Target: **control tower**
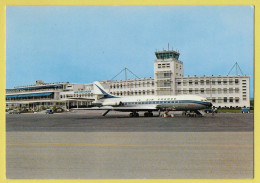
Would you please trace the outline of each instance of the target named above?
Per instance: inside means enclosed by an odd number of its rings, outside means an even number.
[[[170,50],[167,51],[165,50],[161,51],[157,51],[155,52],[156,58],[154,61],[154,70],[155,90],[155,94],[158,95],[175,95],[175,78],[178,77],[183,77],[183,62],[182,62],[178,60],[180,55],[180,53],[176,51]]]

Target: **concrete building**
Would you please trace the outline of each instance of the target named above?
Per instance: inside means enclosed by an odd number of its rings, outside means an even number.
[[[107,89],[114,95],[120,96],[157,95],[197,95],[202,96],[206,98],[213,103],[214,106],[219,107],[250,107],[249,84],[250,78],[248,75],[222,76],[221,75],[215,76],[183,76],[183,62],[179,60],[180,53],[173,51],[165,51],[155,52],[156,58],[154,61],[154,78],[147,78],[130,80],[110,81],[103,81],[104,87],[108,85]]]
[[[154,61],[154,78],[145,78],[119,81],[111,80],[100,81],[104,88],[108,90],[112,94],[118,96],[132,96],[155,95],[197,95],[205,97],[212,102],[215,107],[250,107],[249,86],[250,77],[248,75],[222,76],[183,76],[183,62],[179,60],[180,53],[175,51],[165,50],[161,51],[155,52],[156,59]],[[6,89],[6,102],[7,108],[11,108],[25,106],[28,108],[35,110],[43,107],[58,106],[67,109],[74,107],[88,107],[95,98],[93,94],[93,84],[72,84],[68,82],[54,83],[45,83],[42,81],[36,81],[35,85],[16,87],[13,89]]]
[[[91,84],[72,84],[68,82],[46,83],[42,81],[38,80],[34,85],[20,86],[13,89],[6,89],[6,108],[23,108],[30,109],[34,111],[38,111],[47,108],[54,107],[52,106],[60,107],[64,109],[68,109],[72,107],[76,107],[78,106],[85,107],[91,104],[94,99],[93,94],[91,93],[93,85]]]

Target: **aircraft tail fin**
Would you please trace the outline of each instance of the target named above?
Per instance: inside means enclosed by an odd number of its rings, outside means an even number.
[[[119,98],[117,97],[112,95],[107,92],[100,83],[101,82],[96,81],[93,83],[94,89],[94,94],[97,95],[104,95],[104,98]]]

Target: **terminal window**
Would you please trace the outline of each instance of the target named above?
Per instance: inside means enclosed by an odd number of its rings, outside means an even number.
[[[227,102],[227,97],[224,97],[224,102]]]
[[[222,98],[220,96],[218,99],[218,103],[221,103],[222,102]]]
[[[195,94],[198,94],[199,92],[198,88],[195,88]]]
[[[164,73],[164,77],[166,78],[170,77],[170,73]]]

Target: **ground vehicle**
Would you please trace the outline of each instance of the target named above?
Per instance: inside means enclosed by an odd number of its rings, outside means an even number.
[[[56,108],[56,110],[55,108],[53,112],[58,113],[60,113],[64,111],[62,108]]]
[[[250,108],[241,108],[241,112],[244,113],[249,113],[250,112]]]
[[[46,114],[53,114],[53,111],[50,109],[46,109]]]
[[[20,111],[16,110],[12,110],[8,111],[8,114],[20,114]]]
[[[212,113],[212,109],[210,108],[208,108],[203,110],[205,111],[203,112],[208,113]],[[217,108],[215,108],[214,111],[214,113],[218,113]]]

